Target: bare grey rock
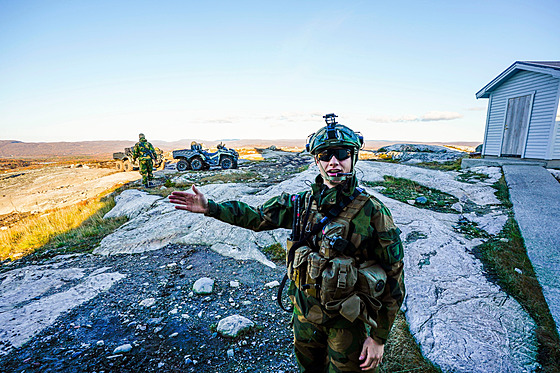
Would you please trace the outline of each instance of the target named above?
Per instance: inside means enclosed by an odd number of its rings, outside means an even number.
[[[414,233],[423,238],[405,243],[405,265],[407,297],[405,303],[407,321],[425,356],[440,366],[444,371],[465,372],[519,372],[534,371],[538,365],[536,360],[537,344],[535,333],[536,324],[518,303],[485,277],[481,262],[471,254],[472,248],[482,242],[478,239],[470,240],[452,230],[458,215],[421,210],[407,204],[398,202],[381,195],[376,195],[392,212],[397,225],[403,232],[403,239]]]
[[[255,326],[254,322],[247,318],[239,315],[234,315],[221,319],[218,323],[217,332],[224,336],[232,337],[236,337],[242,332],[250,329]]]
[[[204,277],[199,279],[195,282],[193,286],[193,290],[195,294],[203,295],[210,294],[212,293],[214,284],[214,280],[210,278],[206,277]]]
[[[10,344],[15,347],[19,347],[37,333],[53,323],[59,315],[91,299],[100,293],[107,290],[116,282],[125,277],[119,273],[103,273],[88,276],[67,290],[58,292],[45,297],[39,297],[39,294],[45,293],[47,289],[56,289],[59,285],[60,278],[66,278],[74,280],[81,280],[83,276],[83,269],[71,269],[60,274],[54,269],[48,266],[31,268],[37,275],[24,273],[25,286],[20,286],[19,290],[23,297],[17,298],[19,302],[13,302],[13,294],[2,292],[0,296],[0,304],[13,304],[0,310],[0,340]],[[23,272],[29,272],[29,267],[8,272],[8,277],[2,282],[8,281],[8,284],[13,284],[13,279],[21,276]],[[0,350],[0,355],[9,353],[10,349],[4,343]],[[43,281],[51,284],[46,286],[41,285]]]
[[[114,349],[113,354],[120,354],[130,352],[132,349],[132,345],[130,344],[123,344],[125,345],[118,346],[118,347]]]
[[[106,218],[112,218],[124,216],[131,219],[136,217],[143,212],[149,210],[153,203],[162,197],[147,194],[136,189],[127,189],[117,196],[115,198],[116,206],[103,217]]]

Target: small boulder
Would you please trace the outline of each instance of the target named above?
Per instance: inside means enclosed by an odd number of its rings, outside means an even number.
[[[266,289],[267,288],[269,289],[280,286],[280,284],[276,279],[275,281],[269,282],[264,285]]]
[[[141,306],[146,307],[150,307],[156,303],[156,302],[155,298],[147,298],[138,303]]]
[[[130,344],[125,344],[115,348],[114,352],[113,350],[113,355],[118,354],[124,353],[128,352],[132,350],[132,345]]]
[[[213,279],[206,277],[204,277],[199,279],[195,282],[193,286],[193,290],[195,294],[204,295],[211,294],[213,290],[214,283]]]
[[[242,316],[238,315],[232,315],[220,320],[217,327],[217,332],[224,336],[231,337],[237,337],[240,333],[244,331],[249,330],[255,326],[254,322]]]

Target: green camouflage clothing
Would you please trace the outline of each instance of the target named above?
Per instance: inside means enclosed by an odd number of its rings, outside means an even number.
[[[138,158],[139,160],[139,171],[142,176],[142,183],[146,184],[153,179],[153,161],[156,157],[156,153],[151,143],[148,142],[145,138],[141,138],[139,142],[135,144],[132,152],[134,160]]]
[[[377,372],[379,369],[361,371],[359,358],[367,332],[365,324],[361,321],[357,320],[348,327],[342,328],[327,327],[310,322],[295,309],[293,320],[294,338],[294,347],[298,365],[300,372],[359,372]]]
[[[359,262],[374,260],[387,272],[387,282],[383,293],[378,299],[383,303],[375,320],[378,327],[370,329],[368,334],[381,343],[385,343],[397,313],[404,299],[405,291],[403,279],[403,247],[399,236],[400,231],[394,224],[389,210],[375,197],[369,196],[364,206],[350,222],[349,231],[353,242],[358,242],[356,256]],[[300,320],[294,326],[296,353],[300,367],[304,372],[303,363],[308,357],[301,342],[301,332],[306,329],[322,328],[327,339],[322,343],[327,346],[330,334],[342,333],[336,329],[349,329],[350,335],[361,336],[359,341],[348,341],[338,353],[353,359],[360,353],[365,334],[358,332],[367,328],[362,321],[351,322],[338,314],[328,313],[317,298],[308,295],[291,282],[288,292],[294,304],[294,320]],[[209,200],[209,210],[207,215],[228,223],[257,231],[261,231],[282,228],[292,229],[293,220],[293,200],[291,195],[284,193],[255,208],[238,201],[219,203]],[[310,192],[317,203],[319,213],[325,213],[340,201],[344,195],[351,195],[358,184],[355,176],[346,183],[346,190],[342,185],[329,189],[323,183],[323,178],[319,174],[310,191],[299,193],[303,201]],[[334,351],[329,351],[329,371],[346,371],[352,368],[340,366],[332,361]],[[318,361],[314,360],[311,364],[315,366],[325,364],[325,360],[317,354]],[[356,355],[354,346],[360,346]]]

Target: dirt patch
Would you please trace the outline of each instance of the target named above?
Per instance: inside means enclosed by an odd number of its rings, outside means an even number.
[[[0,215],[31,213],[36,213],[56,208],[72,205],[96,196],[105,191],[117,185],[126,183],[140,178],[139,172],[117,172],[110,168],[106,168],[104,163],[96,163],[96,167],[82,164],[62,165],[50,165],[32,169],[20,169],[10,172],[0,174]]]

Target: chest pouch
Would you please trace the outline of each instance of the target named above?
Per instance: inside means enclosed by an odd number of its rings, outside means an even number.
[[[322,256],[329,259],[339,255],[344,252],[344,250],[348,244],[348,240],[344,239],[348,230],[349,222],[344,220],[338,220],[338,219],[323,227],[321,241],[319,247],[319,251]]]
[[[386,273],[381,266],[372,261],[368,261],[361,264],[358,270],[358,277],[356,286],[356,290],[372,297],[377,298],[382,294],[385,288],[387,277]]]
[[[334,300],[338,300],[346,297],[354,291],[354,287],[357,281],[358,271],[353,258],[347,257],[337,257],[329,261],[328,261],[322,273],[322,282],[320,292],[321,303],[324,304]]]

